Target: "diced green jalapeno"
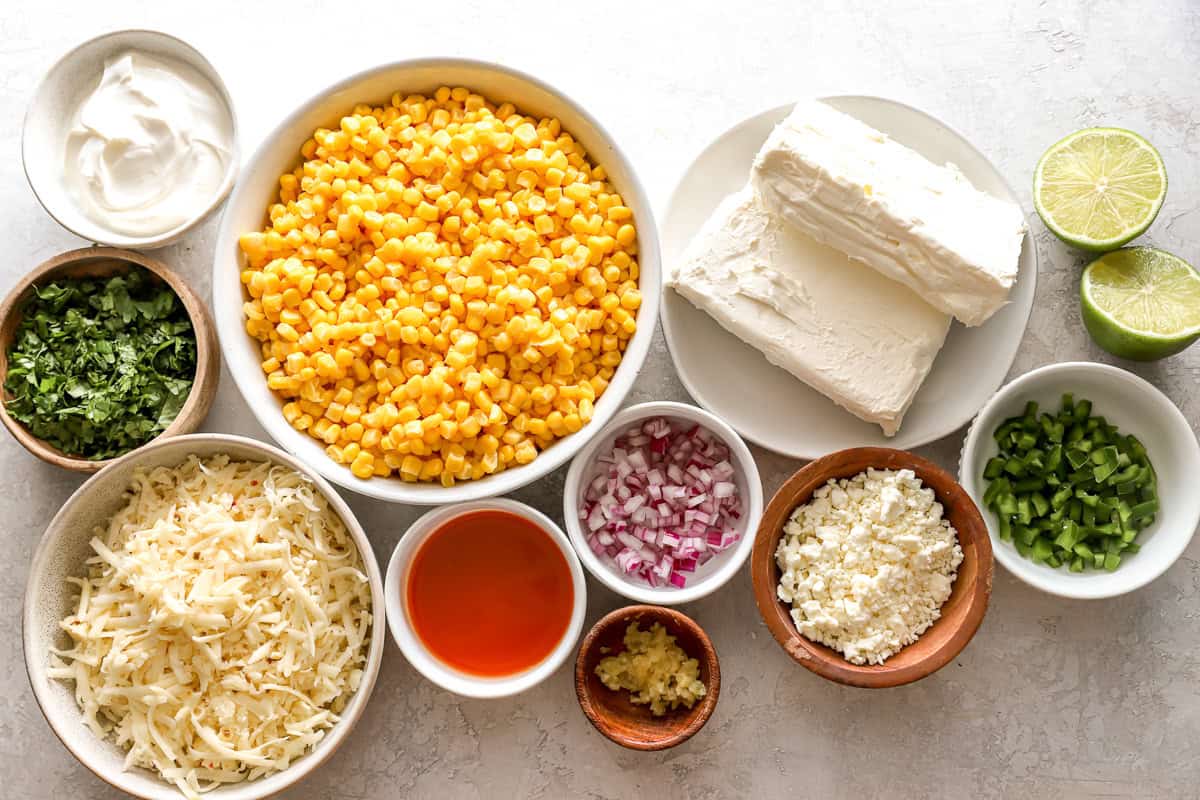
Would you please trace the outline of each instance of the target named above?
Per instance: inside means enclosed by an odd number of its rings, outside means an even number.
[[[1002,475],[1004,471],[1005,460],[998,457],[994,457],[988,461],[984,471],[984,478],[990,481],[994,480]]]
[[[1052,555],[1053,549],[1052,543],[1047,539],[1043,537],[1039,537],[1034,540],[1032,547],[1033,558],[1035,561],[1044,562]]]
[[[1079,470],[1088,462],[1089,456],[1087,452],[1076,447],[1067,450],[1066,455],[1067,460],[1073,470]]]
[[[1022,459],[1015,457],[1011,457],[1006,460],[1004,466],[1004,471],[1015,477],[1024,477],[1026,470],[1025,465]]]
[[[1159,510],[1159,503],[1157,499],[1152,499],[1134,505],[1131,510],[1131,517],[1136,520],[1156,514]],[[1018,499],[1018,504],[1020,503],[1020,499]]]
[[[1050,503],[1042,494],[1035,492],[1030,495],[1030,500],[1033,506],[1035,516],[1040,517],[1044,516],[1050,511]]]
[[[1124,435],[1103,416],[1092,415],[1092,403],[1066,392],[1057,411],[1040,413],[1037,402],[1027,402],[1021,415],[1008,418],[992,433],[999,450],[982,468],[987,484],[982,504],[997,515],[999,539],[1012,542],[1019,554],[1052,567],[1067,566],[1072,573],[1093,569],[1115,570],[1125,554],[1137,553],[1139,532],[1152,524],[1160,508],[1156,477],[1143,444],[1134,435]]]
[[[1032,512],[1032,506],[1028,495],[1021,495],[1017,497],[1017,518],[1025,525],[1029,525],[1032,521],[1033,517]]]
[[[1044,488],[1046,484],[1044,479],[1037,477],[1027,477],[1013,484],[1013,492],[1020,494],[1038,492]]]
[[[1045,460],[1045,468],[1048,473],[1052,473],[1059,469],[1062,462],[1063,450],[1061,444],[1054,444],[1047,452]]]

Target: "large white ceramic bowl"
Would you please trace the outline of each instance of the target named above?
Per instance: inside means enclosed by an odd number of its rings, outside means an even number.
[[[911,449],[948,435],[965,425],[1004,381],[1019,346],[1032,308],[1037,278],[1037,254],[1030,235],[1026,234],[1019,259],[1019,273],[1008,304],[980,326],[968,328],[954,321],[943,346],[893,438],[886,437],[877,425],[860,420],[780,367],[772,366],[761,353],[736,337],[672,289],[663,293],[662,321],[667,343],[683,384],[700,405],[720,416],[750,442],[792,458],[815,459],[837,450],[865,446]],[[724,197],[746,185],[755,155],[771,131],[793,109],[791,104],[758,113],[720,135],[690,164],[671,197],[661,228],[665,268],[674,268],[692,238]],[[824,97],[821,101],[883,132],[937,164],[954,163],[977,189],[1017,205],[1017,198],[1000,173],[978,149],[944,123],[919,110],[894,100],[863,96]]]
[[[177,240],[209,217],[229,194],[234,184],[240,162],[237,140],[237,123],[232,101],[222,80],[211,64],[194,48],[176,37],[156,31],[134,29],[108,33],[84,42],[66,53],[52,66],[36,88],[25,117],[22,135],[22,159],[27,181],[41,205],[61,225],[82,238],[119,248],[144,249],[163,247]],[[225,112],[232,132],[231,151],[221,185],[208,201],[198,207],[190,219],[170,230],[153,235],[137,236],[109,229],[85,214],[70,195],[63,180],[66,138],[70,131],[69,123],[76,108],[98,84],[107,58],[128,50],[151,53],[191,67],[210,83]]]
[[[637,602],[662,605],[676,605],[698,600],[716,591],[733,577],[749,557],[763,509],[763,494],[760,476],[752,453],[735,431],[718,417],[693,405],[667,401],[655,401],[632,406],[621,411],[578,455],[568,471],[563,494],[563,512],[566,527],[576,551],[587,570],[598,580],[613,591]],[[719,554],[687,576],[687,584],[682,588],[667,586],[651,587],[638,577],[625,574],[612,563],[600,559],[587,544],[587,536],[578,515],[586,486],[596,475],[596,460],[602,453],[610,451],[616,439],[634,425],[657,416],[699,425],[714,434],[728,446],[735,471],[734,481],[743,504],[742,516],[738,521],[738,531],[741,537],[734,546]]]
[[[213,800],[259,800],[285,790],[322,765],[346,739],[367,705],[378,674],[384,648],[384,594],[379,568],[366,535],[347,505],[326,481],[303,463],[276,448],[248,438],[218,434],[195,434],[154,441],[108,466],[90,478],[64,504],[43,535],[31,562],[22,615],[22,638],[26,668],[36,700],[53,731],[74,756],[101,779],[125,793],[148,800],[178,800],[182,797],[177,788],[142,768],[123,769],[124,752],[111,741],[98,739],[85,725],[70,684],[47,677],[50,646],[67,647],[69,641],[59,627],[59,621],[75,610],[78,594],[66,579],[84,574],[86,559],[93,555],[89,542],[97,526],[103,525],[125,502],[124,494],[136,469],[181,464],[192,453],[202,458],[224,453],[237,460],[270,461],[293,469],[310,478],[345,525],[360,553],[371,587],[373,626],[361,683],[336,724],[312,750],[284,770],[256,781],[227,785],[204,794]]]
[[[388,625],[393,638],[408,661],[425,677],[442,688],[460,695],[475,698],[496,698],[514,695],[539,684],[557,670],[572,653],[583,626],[586,609],[586,585],[582,569],[565,534],[549,517],[522,503],[504,498],[492,498],[445,506],[429,511],[414,522],[400,539],[388,564],[385,590]],[[569,567],[573,588],[572,613],[565,633],[552,652],[537,665],[513,675],[501,677],[482,677],[457,670],[434,657],[422,642],[413,628],[406,608],[408,574],[414,558],[425,541],[448,521],[464,514],[485,510],[499,510],[523,517],[545,532],[559,548]],[[464,587],[464,603],[479,602],[470,596],[470,587]]]
[[[1114,597],[1144,586],[1166,571],[1182,555],[1200,522],[1200,494],[1195,487],[1200,470],[1200,446],[1186,418],[1163,393],[1143,379],[1115,366],[1089,362],[1070,362],[1045,366],[1030,372],[1007,384],[984,406],[970,428],[961,453],[959,481],[975,501],[987,523],[996,559],[1013,575],[1042,591],[1063,597],[1085,599]],[[1007,418],[1022,415],[1026,402],[1037,401],[1044,412],[1058,409],[1064,392],[1093,402],[1093,414],[1104,416],[1122,432],[1135,435],[1144,444],[1157,474],[1161,510],[1153,524],[1138,535],[1139,553],[1123,556],[1120,566],[1113,572],[1090,570],[1074,574],[1064,567],[1055,569],[1022,557],[1011,542],[999,540],[995,514],[983,506],[982,498],[988,482],[982,477],[986,462],[999,451],[992,432]]]
[[[454,58],[429,58],[389,64],[358,73],[318,93],[281,122],[248,161],[224,213],[216,246],[212,283],[214,316],[224,355],[234,381],[260,423],[282,447],[298,456],[336,484],[382,500],[425,505],[460,502],[507,493],[542,477],[567,462],[617,411],[647,356],[657,320],[661,287],[659,247],[655,223],[647,196],[630,163],[601,124],[571,98],[538,79],[498,64]],[[637,317],[637,329],[608,388],[595,404],[594,417],[582,430],[555,443],[529,464],[446,489],[439,484],[408,484],[397,478],[361,480],[326,454],[322,443],[291,427],[282,417],[280,399],[266,386],[258,343],[245,332],[242,306],[245,298],[240,278],[243,262],[237,240],[242,233],[261,229],[267,220],[266,207],[277,197],[279,176],[299,163],[299,149],[317,127],[333,125],[357,103],[383,103],[394,93],[430,93],[443,85],[468,87],[495,102],[513,102],[522,113],[554,117],[585,147],[592,159],[607,170],[609,179],[633,211],[638,234],[641,304]]]

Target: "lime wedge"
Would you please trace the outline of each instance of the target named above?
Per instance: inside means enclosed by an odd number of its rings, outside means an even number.
[[[1186,262],[1166,252],[1150,247],[1131,247],[1105,254],[1090,264],[1083,273],[1081,284],[1081,304],[1083,320],[1090,335],[1102,348],[1119,357],[1144,361],[1160,359],[1180,352],[1200,337],[1200,275]]]
[[[1167,187],[1167,177],[1161,157],[1150,143],[1133,132],[1117,128],[1089,128],[1071,134],[1050,147],[1037,163],[1034,179],[1034,206],[1048,228],[1068,245],[1092,251],[1106,251],[1116,249],[1143,233],[1155,219],[1163,202]]]

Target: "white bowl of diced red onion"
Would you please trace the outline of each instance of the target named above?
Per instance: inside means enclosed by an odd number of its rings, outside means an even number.
[[[564,492],[564,515],[567,531],[584,567],[599,581],[621,595],[639,602],[671,606],[703,598],[726,583],[748,559],[763,506],[761,481],[752,453],[731,427],[712,414],[695,406],[672,402],[649,402],[624,409],[576,456],[568,472]]]

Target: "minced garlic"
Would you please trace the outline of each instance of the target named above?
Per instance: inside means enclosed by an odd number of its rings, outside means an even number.
[[[618,655],[606,657],[597,664],[595,672],[605,686],[614,691],[624,689],[631,692],[631,702],[638,704],[649,704],[652,714],[659,716],[682,705],[690,709],[697,700],[705,696],[707,688],[699,678],[699,665],[697,659],[689,657],[660,623],[654,623],[649,631],[641,631],[634,621],[627,627],[624,639],[625,650]]]

